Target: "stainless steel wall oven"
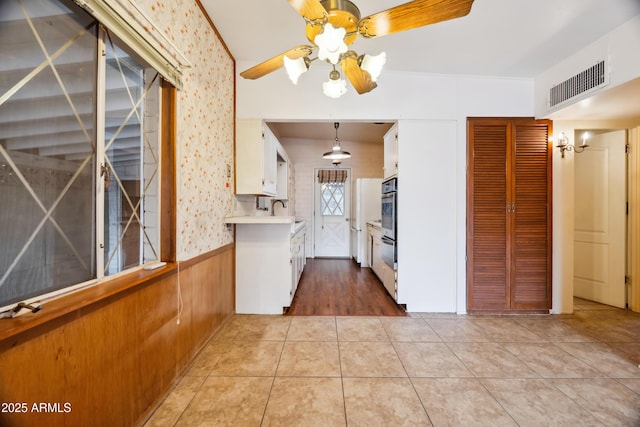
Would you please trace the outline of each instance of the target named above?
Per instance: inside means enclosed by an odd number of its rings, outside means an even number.
[[[382,244],[382,249],[381,251],[383,260],[390,266],[395,269],[397,268],[397,178],[393,177],[382,182],[382,193],[381,197],[382,201],[381,218]]]

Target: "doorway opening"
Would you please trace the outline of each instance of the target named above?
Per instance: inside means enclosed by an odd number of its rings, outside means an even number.
[[[628,308],[630,291],[627,282],[629,261],[628,256],[629,231],[628,226],[628,184],[630,175],[627,152],[628,135],[626,130],[588,130],[589,136],[587,149],[574,156],[574,269],[574,296],[587,300],[620,308]],[[574,140],[582,140],[586,131],[575,129]]]

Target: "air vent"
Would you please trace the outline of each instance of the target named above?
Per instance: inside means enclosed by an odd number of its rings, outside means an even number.
[[[593,66],[568,79],[565,81],[554,86],[550,90],[550,107],[552,108],[564,102],[593,89],[607,84],[607,78],[604,59]]]

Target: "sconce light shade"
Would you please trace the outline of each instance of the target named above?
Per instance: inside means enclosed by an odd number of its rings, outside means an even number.
[[[375,82],[381,73],[384,65],[386,62],[386,54],[387,53],[383,52],[375,56],[366,54],[361,57],[360,67],[371,75],[371,79]]]
[[[307,57],[303,57],[293,60],[284,55],[284,65],[288,75],[293,84],[297,84],[299,77],[304,73],[308,71],[309,65],[309,61]]]
[[[583,143],[579,146],[584,149],[585,148],[589,147],[589,145],[587,142],[590,136],[588,132],[584,132],[584,133],[582,137]]]

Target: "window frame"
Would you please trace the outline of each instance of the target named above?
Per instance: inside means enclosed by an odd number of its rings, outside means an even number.
[[[158,151],[160,158],[158,165],[158,198],[159,222],[158,237],[159,247],[158,260],[172,263],[176,261],[176,218],[175,211],[176,189],[175,169],[176,105],[176,86],[164,76],[162,72],[145,59],[145,55],[140,55],[142,61],[161,74],[158,98],[159,122]],[[12,309],[21,304],[45,303],[66,297],[81,290],[109,282],[120,282],[123,278],[134,277],[139,278],[142,265],[124,270],[113,275],[105,275],[103,265],[103,256],[98,248],[99,242],[104,233],[104,221],[101,197],[105,195],[103,190],[96,193],[93,202],[96,206],[95,227],[95,236],[96,246],[94,250],[96,274],[96,278],[75,284],[27,298],[18,303],[10,303],[0,308],[0,314],[13,315],[21,312],[12,313]],[[103,183],[100,177],[100,154],[104,149],[105,87],[103,78],[97,78],[98,83],[95,103],[96,121],[96,136],[95,172],[98,179],[97,187],[103,189]],[[105,25],[91,13],[99,28],[96,35],[97,53],[99,58],[104,50],[106,36]],[[115,34],[122,47],[138,55],[140,46],[131,46],[119,34]],[[96,76],[104,75],[105,60],[98,58]],[[86,5],[81,5],[82,9],[87,10]]]

